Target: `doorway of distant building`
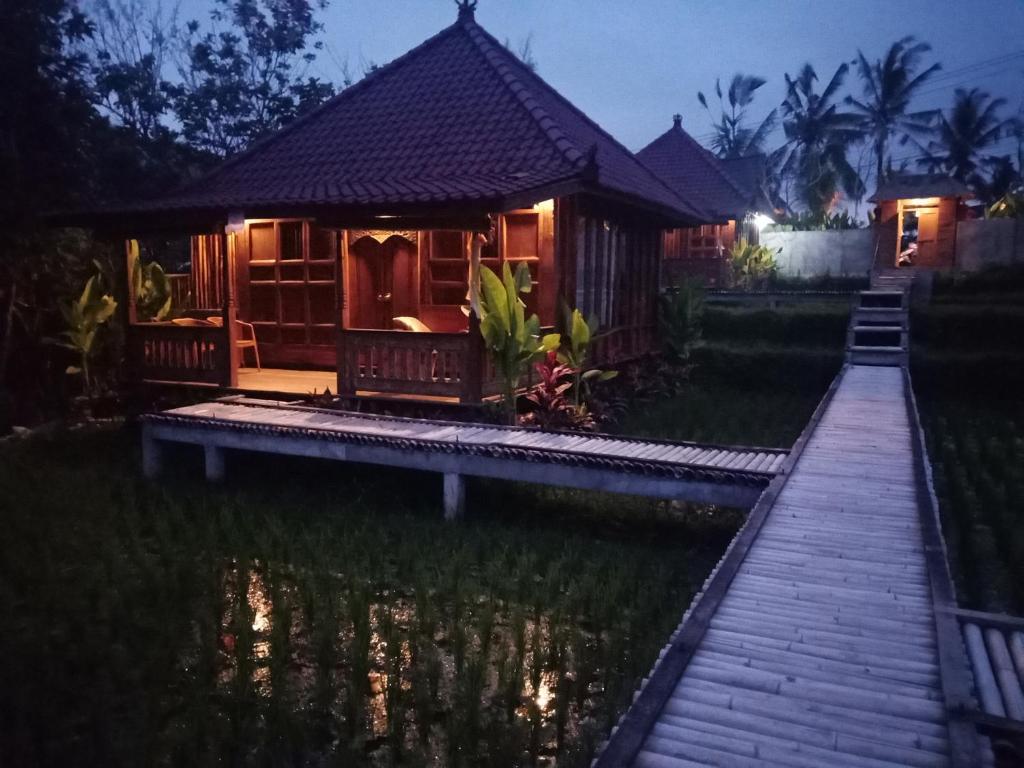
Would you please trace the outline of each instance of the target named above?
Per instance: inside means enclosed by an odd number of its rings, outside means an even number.
[[[897,251],[896,267],[907,267],[919,264],[934,264],[937,258],[939,209],[937,200],[928,199],[923,201],[899,201],[899,247]]]

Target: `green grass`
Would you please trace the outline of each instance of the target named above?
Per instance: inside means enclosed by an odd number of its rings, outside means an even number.
[[[923,398],[922,416],[948,550],[961,601],[970,608],[1024,614],[1024,403],[1020,400],[999,400],[983,397],[954,397],[941,395]]]
[[[693,375],[695,380],[676,397],[637,409],[615,428],[621,433],[669,439],[769,447],[789,447],[796,440],[824,392],[806,392],[798,390],[753,390],[706,377],[698,369]]]
[[[587,765],[595,741],[615,720],[699,585],[740,524],[741,513],[497,482],[470,485],[468,521],[454,525],[440,521],[440,483],[435,475],[260,456],[229,456],[229,482],[221,490],[202,483],[199,451],[183,449],[170,454],[171,471],[157,484],[138,476],[136,435],[126,428],[90,430],[0,445],[0,489],[6,527],[0,545],[0,765],[525,765],[557,758],[558,765]]]
[[[921,411],[950,562],[961,603],[975,609],[1024,613],[1024,397],[1024,348],[1021,341],[1024,330],[1024,312],[1012,301],[1024,275],[1020,268],[1007,268],[937,283],[935,303],[912,316],[912,366],[915,389]]]

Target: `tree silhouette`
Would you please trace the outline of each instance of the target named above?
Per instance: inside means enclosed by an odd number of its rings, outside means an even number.
[[[821,215],[831,210],[840,189],[855,198],[864,195],[864,185],[857,172],[847,159],[847,149],[863,137],[856,115],[839,111],[834,100],[849,70],[848,65],[840,65],[822,92],[815,92],[816,72],[810,64],[805,64],[795,79],[786,74],[787,94],[781,106],[783,125],[786,138],[781,161],[783,174],[791,174],[796,180],[798,194],[813,214]]]
[[[716,122],[703,92],[698,92],[698,100],[712,118],[715,135],[711,142],[712,148],[720,158],[733,158],[762,153],[768,135],[776,124],[776,110],[772,110],[755,128],[746,126],[747,108],[752,103],[755,92],[766,83],[765,79],[755,76],[738,73],[733,76],[726,94],[723,95],[720,80],[716,79],[715,90],[720,106],[720,116]]]
[[[933,64],[922,71],[918,71],[922,56],[932,49],[928,44],[916,41],[914,37],[908,35],[892,44],[883,59],[870,63],[860,50],[855,65],[863,85],[863,96],[860,100],[849,95],[845,100],[861,118],[863,128],[870,137],[875,155],[876,182],[881,182],[885,174],[890,141],[897,132],[922,134],[929,130],[938,114],[936,110],[910,111],[910,103],[922,84],[941,68],[939,64]]]
[[[992,98],[988,93],[977,88],[967,89],[958,88],[955,92],[953,105],[948,115],[939,115],[934,137],[924,145],[912,139],[925,156],[917,162],[933,172],[944,172],[965,183],[971,183],[979,176],[981,167],[997,159],[984,151],[993,145],[1014,126],[1014,120],[1002,118],[999,113],[1006,103],[1004,98]]]

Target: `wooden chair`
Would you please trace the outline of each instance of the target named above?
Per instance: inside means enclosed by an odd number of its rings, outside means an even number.
[[[256,363],[257,370],[261,372],[261,367],[257,340],[254,326],[252,324],[236,319],[236,323],[242,331],[248,330],[249,335],[248,339],[240,333],[236,341],[236,346],[240,351],[241,362],[244,362],[244,350],[249,348],[253,349]],[[220,316],[208,316],[206,321],[218,327],[223,327],[223,318]]]

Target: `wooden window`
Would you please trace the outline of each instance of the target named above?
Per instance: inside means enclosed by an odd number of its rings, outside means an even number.
[[[304,221],[251,222],[247,228],[249,286],[245,310],[249,320],[256,328],[257,338],[262,345],[330,346],[334,344],[335,314],[335,271],[338,259],[338,233],[320,229]]]
[[[428,239],[429,245],[428,252],[426,282],[426,303],[437,305],[461,305],[466,303],[466,295],[468,284],[468,263],[464,233],[457,231],[430,231]]]

